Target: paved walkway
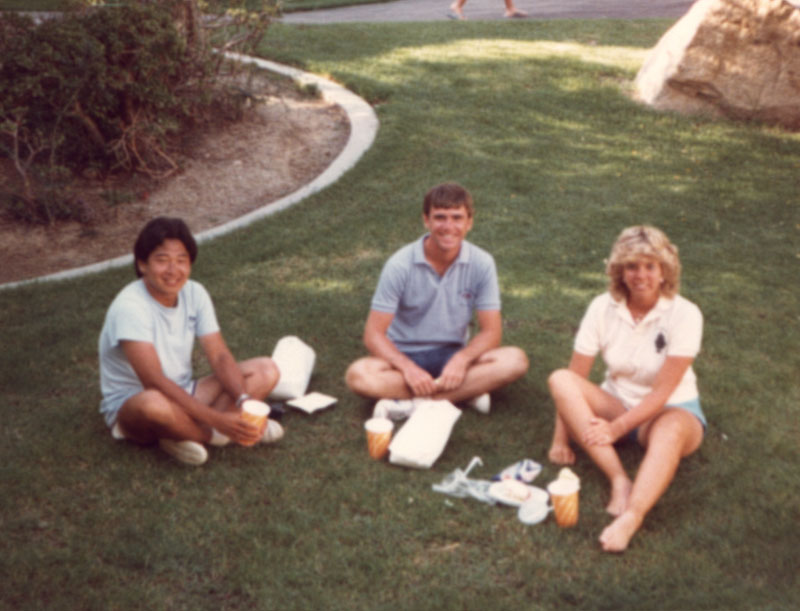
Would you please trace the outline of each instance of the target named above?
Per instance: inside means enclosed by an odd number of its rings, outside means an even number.
[[[516,7],[529,13],[530,19],[580,19],[603,18],[634,19],[639,18],[679,18],[687,12],[695,0],[515,0]],[[395,0],[390,2],[316,11],[312,11],[286,14],[282,19],[284,23],[319,24],[342,22],[401,22],[447,20],[448,7],[453,0]],[[494,20],[503,19],[504,5],[503,0],[468,0],[463,10],[468,20]]]

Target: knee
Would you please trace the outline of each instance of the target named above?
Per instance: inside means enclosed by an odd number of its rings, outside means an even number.
[[[529,367],[529,359],[523,350],[517,347],[511,346],[507,348],[507,360],[509,371],[509,378],[513,381],[523,376],[527,371]]]
[[[130,414],[134,416],[137,420],[163,426],[170,426],[174,421],[175,416],[172,403],[159,390],[144,390],[135,398],[137,399],[127,407]]]
[[[257,365],[260,375],[266,382],[270,389],[276,385],[280,377],[280,372],[276,363],[270,357],[259,357],[257,360]]]
[[[555,396],[559,391],[573,384],[575,373],[563,367],[551,373],[548,378],[548,385],[551,395]]]
[[[366,371],[365,359],[360,359],[350,364],[345,373],[345,380],[346,384],[351,391],[361,394],[367,383],[369,377]]]
[[[648,447],[655,445],[674,449],[684,455],[693,452],[700,445],[703,435],[702,426],[692,414],[682,412],[676,409],[669,409],[654,421],[647,436],[647,443]]]
[[[247,362],[244,371],[246,382],[247,392],[255,397],[260,397],[268,395],[277,384],[280,378],[280,372],[275,362],[270,357],[256,357]]]

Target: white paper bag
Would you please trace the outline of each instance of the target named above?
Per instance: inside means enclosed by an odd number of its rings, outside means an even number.
[[[444,450],[454,425],[461,415],[461,410],[455,407],[450,401],[444,400],[435,401],[429,400],[420,403],[404,426],[400,429],[393,439],[389,447],[390,455],[389,459],[390,463],[413,468],[430,468]]]
[[[305,395],[315,363],[315,351],[296,336],[285,336],[278,341],[271,357],[280,371],[280,380],[269,396],[270,399],[279,400],[289,400]]]

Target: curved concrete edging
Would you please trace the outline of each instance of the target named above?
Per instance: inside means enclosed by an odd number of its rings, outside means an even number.
[[[254,64],[260,68],[290,77],[300,84],[316,86],[325,100],[336,103],[343,108],[350,121],[350,135],[342,151],[326,169],[311,182],[291,193],[233,220],[199,233],[194,236],[199,244],[247,226],[256,221],[283,210],[334,183],[347,171],[351,169],[372,144],[378,131],[379,121],[373,109],[366,101],[347,89],[325,78],[288,66],[262,59],[228,52],[227,57],[246,64]],[[0,285],[0,290],[41,282],[70,279],[130,264],[133,258],[132,253],[104,261],[39,277]]]

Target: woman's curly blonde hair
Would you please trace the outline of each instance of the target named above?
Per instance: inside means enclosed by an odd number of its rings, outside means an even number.
[[[678,254],[678,249],[661,230],[651,226],[640,225],[626,228],[620,234],[612,248],[610,256],[606,263],[606,273],[609,278],[609,291],[616,300],[625,300],[628,296],[628,289],[623,280],[623,271],[626,263],[646,257],[656,259],[661,265],[663,277],[663,283],[661,287],[661,295],[670,298],[679,293],[681,266]]]

